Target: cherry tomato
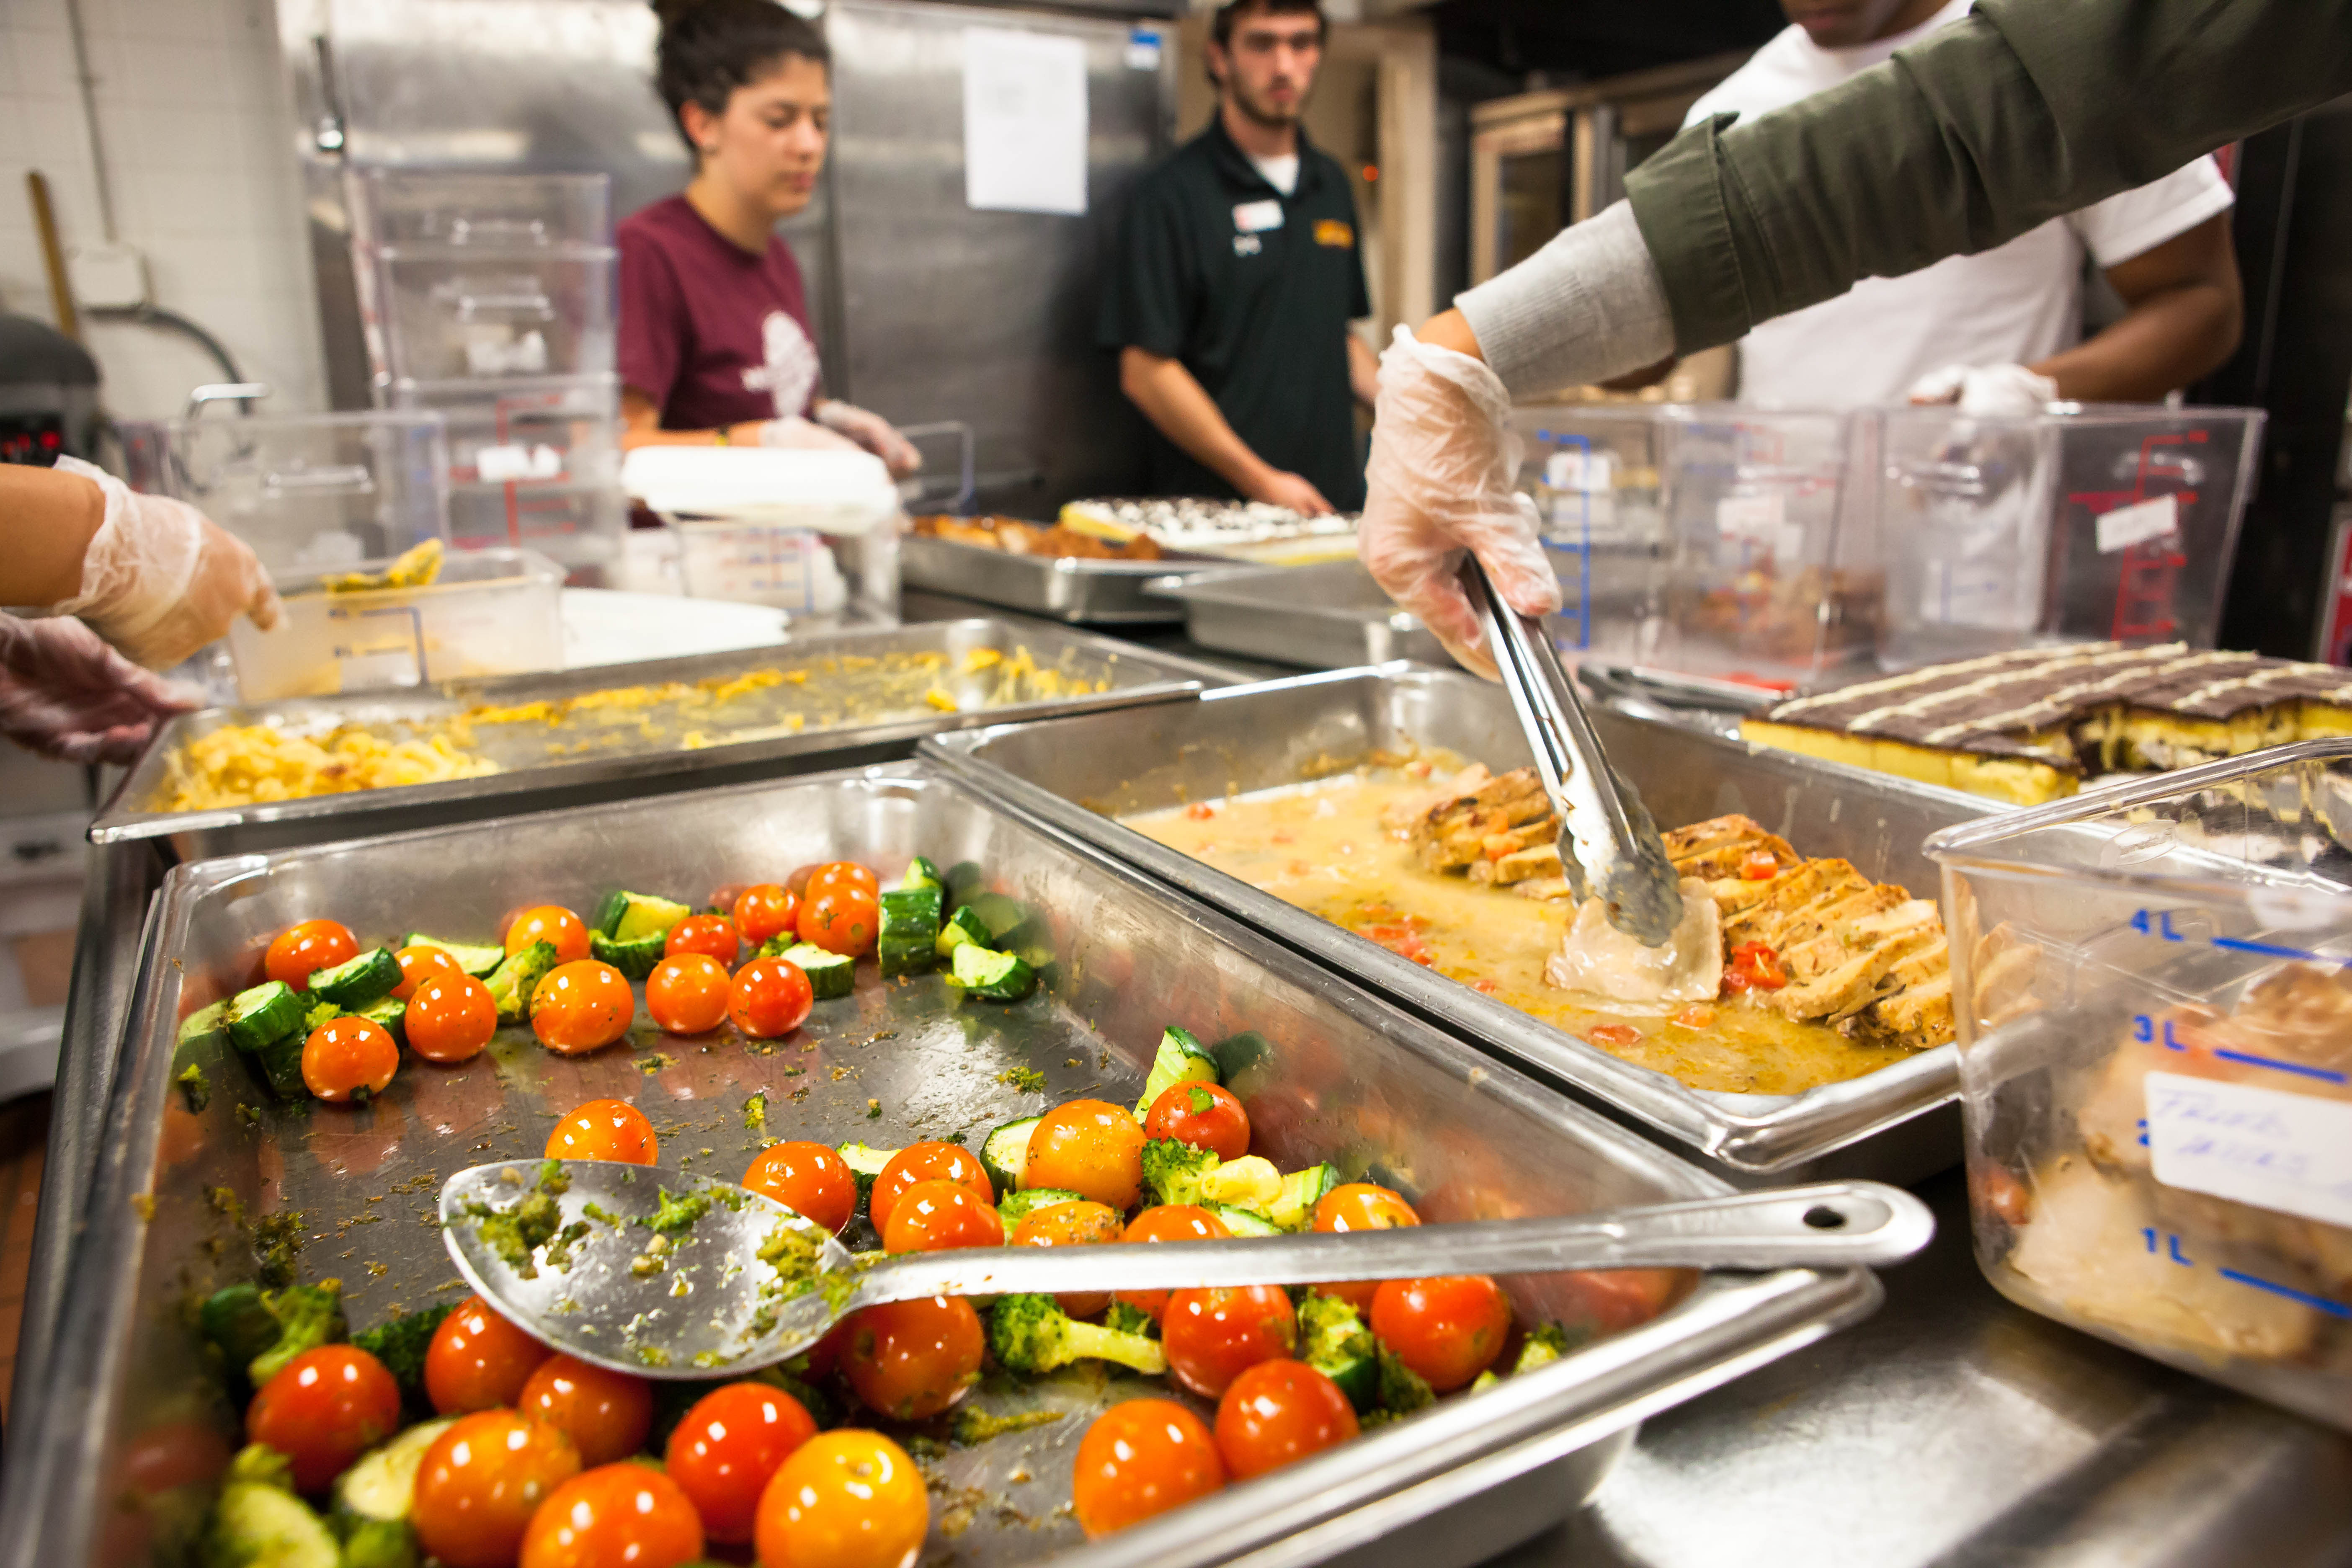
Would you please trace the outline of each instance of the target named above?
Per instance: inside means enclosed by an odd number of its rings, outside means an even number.
[[[618,1161],[645,1166],[656,1163],[657,1139],[649,1119],[630,1102],[615,1099],[592,1100],[576,1108],[551,1130],[544,1151],[546,1158]]]
[[[612,1463],[580,1473],[553,1490],[532,1515],[520,1545],[519,1568],[675,1568],[701,1559],[705,1537],[701,1521],[685,1492],[667,1475],[646,1464]]]
[[[738,1543],[752,1539],[761,1494],[781,1464],[817,1433],[814,1420],[793,1396],[767,1384],[748,1382],[727,1384],[706,1395],[694,1405],[668,1437],[665,1458],[667,1469],[697,1510],[711,1541]]]
[[[1293,1355],[1297,1347],[1296,1316],[1287,1294],[1280,1288],[1262,1285],[1175,1290],[1168,1300],[1161,1321],[1162,1339],[1171,1371],[1181,1384],[1206,1398],[1217,1398],[1242,1371],[1265,1361]]]
[[[1220,1490],[1227,1479],[1218,1447],[1208,1427],[1188,1407],[1169,1399],[1140,1399],[1120,1403],[1096,1419],[1080,1442],[1073,1480],[1074,1509],[1079,1522],[1090,1538],[1101,1537]]]
[[[1096,1099],[1066,1102],[1045,1114],[1032,1133],[1021,1182],[1022,1187],[1068,1190],[1123,1212],[1137,1204],[1141,1193],[1141,1152],[1146,1140],[1144,1131],[1126,1109]]]
[[[1120,1240],[1139,1243],[1229,1238],[1231,1232],[1214,1214],[1195,1205],[1160,1205],[1145,1209],[1126,1225]],[[1160,1321],[1171,1293],[1167,1289],[1115,1292],[1117,1300]]]
[[[1143,1126],[1147,1139],[1171,1138],[1195,1148],[1213,1151],[1224,1161],[1236,1161],[1248,1153],[1252,1131],[1247,1115],[1239,1099],[1219,1085],[1192,1081],[1172,1085],[1152,1103]]]
[[[282,932],[269,943],[264,961],[265,978],[284,983],[298,992],[307,990],[309,976],[318,970],[340,964],[356,957],[360,950],[352,932],[337,921],[321,919],[299,922]]]
[[[300,1353],[268,1381],[250,1401],[246,1419],[247,1440],[266,1445],[289,1458],[296,1488],[306,1493],[321,1492],[366,1449],[399,1429],[399,1386],[381,1363],[369,1352],[346,1344],[328,1344]]]
[[[856,1192],[855,1177],[835,1149],[814,1142],[791,1142],[764,1150],[751,1162],[740,1184],[772,1198],[803,1216],[839,1235],[855,1216]]]
[[[734,975],[727,1013],[739,1031],[751,1039],[775,1038],[798,1028],[813,1008],[814,993],[805,973],[794,963],[780,956],[752,960]]]
[[[590,956],[590,935],[583,921],[571,910],[551,904],[526,908],[509,924],[504,936],[504,950],[511,955],[536,942],[544,941],[554,945],[559,964]]]
[[[778,1468],[759,1500],[755,1546],[761,1568],[905,1568],[913,1563],[927,1536],[929,1512],[924,1478],[905,1451],[887,1437],[867,1430],[838,1430],[817,1435],[800,1447]]]
[[[1230,1476],[1244,1480],[1279,1468],[1357,1436],[1360,1426],[1349,1398],[1328,1375],[1300,1361],[1279,1358],[1260,1363],[1240,1373],[1225,1389],[1215,1416],[1215,1437],[1220,1455]]]
[[[1335,1188],[1318,1201],[1311,1227],[1318,1232],[1344,1232],[1419,1226],[1419,1215],[1395,1191],[1371,1184],[1352,1182]],[[1315,1292],[1348,1300],[1361,1313],[1368,1311],[1380,1281],[1353,1281],[1318,1284]]]
[[[805,900],[809,884],[814,876],[828,863],[807,863],[795,868],[785,879],[784,885],[798,898]],[[726,906],[731,908],[731,902]]]
[[[1103,1204],[1076,1200],[1033,1210],[1017,1224],[1008,1241],[1014,1246],[1097,1245],[1119,1242],[1123,1228],[1118,1213]],[[1066,1292],[1055,1298],[1064,1311],[1073,1318],[1089,1318],[1106,1310],[1111,1299],[1108,1292]]]
[[[452,1568],[512,1568],[530,1521],[542,1502],[582,1470],[579,1454],[572,1440],[560,1430],[507,1409],[488,1409],[460,1418],[428,1447],[413,1484],[411,1522],[425,1551]]]
[[[634,1018],[635,1003],[627,980],[611,964],[593,959],[580,959],[560,964],[540,980],[530,998],[530,1012],[533,1031],[544,1047],[560,1054],[582,1054],[608,1045],[623,1037]]]
[[[877,931],[878,900],[875,878],[864,868],[845,862],[821,868],[810,879],[806,897],[796,915],[796,930],[800,939],[837,953],[856,957],[871,950]]]
[[[658,1026],[669,1033],[684,1035],[700,1034],[715,1028],[726,1017],[731,989],[727,966],[705,952],[675,952],[660,961],[647,977],[646,993],[647,1011]]]
[[[852,861],[838,861],[820,865],[812,871],[803,896],[824,891],[830,888],[845,887],[859,889],[869,895],[878,896],[879,883],[877,875],[864,865]]]
[[[714,890],[707,901],[707,908],[722,915],[731,910],[742,894],[753,885],[749,883],[729,883]]]
[[[697,915],[688,917],[672,927],[666,939],[665,957],[697,952],[731,969],[739,956],[741,941],[733,923],[724,916]]]
[[[1487,1367],[1500,1352],[1512,1323],[1508,1300],[1491,1277],[1475,1275],[1386,1280],[1378,1287],[1368,1319],[1374,1333],[1409,1368],[1441,1394],[1464,1386]]]
[[[996,1195],[992,1184],[979,1160],[960,1145],[927,1140],[899,1150],[885,1165],[868,1194],[868,1215],[877,1233],[887,1231],[893,1209],[901,1194],[917,1183],[934,1180],[954,1181],[969,1188],[981,1201],[993,1205]]]
[[[459,976],[465,973],[454,956],[444,949],[422,945],[412,945],[399,950],[394,955],[402,973],[402,981],[390,992],[394,997],[405,1001],[411,999],[420,981],[435,975]]]
[[[436,1412],[446,1416],[514,1404],[531,1373],[554,1352],[495,1311],[482,1297],[470,1296],[443,1321],[427,1350],[423,1375],[428,1398]]]
[[[557,1427],[572,1438],[585,1466],[610,1464],[637,1451],[645,1443],[653,1420],[653,1393],[648,1382],[558,1353],[542,1362],[525,1382],[515,1404],[520,1414]]]
[[[404,1017],[404,1031],[410,1047],[425,1059],[444,1064],[460,1063],[478,1054],[495,1035],[498,1025],[495,1001],[483,981],[461,973],[454,976],[430,975],[422,979]]]
[[[399,1047],[381,1024],[355,1016],[345,1016],[324,1022],[306,1039],[301,1055],[301,1073],[306,1085],[315,1097],[331,1103],[380,1093],[391,1081],[398,1068]]]
[[[861,1310],[849,1320],[851,1330],[842,1348],[842,1369],[857,1397],[875,1412],[902,1421],[922,1420],[955,1405],[978,1379],[983,1343],[982,1329],[971,1302],[961,1298],[936,1297],[886,1304]]]
[[[900,1253],[1002,1246],[1005,1233],[997,1209],[955,1181],[936,1180],[917,1183],[902,1193],[892,1209],[884,1239],[886,1252]]]
[[[793,892],[775,883],[763,883],[747,889],[731,907],[734,924],[745,942],[756,947],[779,935],[795,930],[800,900]]]

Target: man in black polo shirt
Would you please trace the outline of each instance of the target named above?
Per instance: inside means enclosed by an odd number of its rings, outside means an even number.
[[[1352,403],[1372,404],[1378,361],[1348,324],[1371,313],[1359,253],[1352,194],[1340,164],[1306,142],[1298,120],[1320,60],[1325,24],[1317,0],[1235,0],[1217,11],[1206,53],[1221,101],[1209,128],[1139,183],[1124,222],[1118,266],[1107,290],[1097,341],[1120,353],[1121,388],[1151,422],[1150,485],[1155,493],[1259,500],[1309,513],[1361,509],[1364,468],[1355,451]]]

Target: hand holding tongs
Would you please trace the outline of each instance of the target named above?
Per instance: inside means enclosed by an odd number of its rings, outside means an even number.
[[[1461,569],[1465,592],[1482,617],[1495,661],[1532,748],[1538,774],[1562,824],[1559,847],[1564,871],[1577,901],[1597,896],[1604,901],[1610,924],[1651,947],[1662,945],[1671,937],[1682,915],[1678,879],[1656,827],[1635,790],[1611,768],[1576,689],[1538,622],[1511,610],[1494,591],[1474,553]]]

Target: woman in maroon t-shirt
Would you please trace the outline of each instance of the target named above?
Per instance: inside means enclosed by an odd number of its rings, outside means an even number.
[[[864,448],[903,474],[920,466],[913,447],[881,416],[821,395],[819,366],[796,259],[772,226],[803,210],[813,197],[825,153],[831,105],[827,45],[814,26],[767,0],[659,0],[658,87],[696,160],[696,172],[683,194],[653,204],[619,224],[620,282],[618,349],[625,446],[715,444]]]

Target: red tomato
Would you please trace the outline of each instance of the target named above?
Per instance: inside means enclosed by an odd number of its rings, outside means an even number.
[[[734,923],[743,941],[755,947],[795,928],[799,910],[799,900],[792,891],[775,883],[763,883],[747,889],[731,907]]]
[[[413,944],[399,950],[394,955],[402,972],[402,981],[390,992],[394,997],[405,1001],[411,999],[420,981],[431,976],[462,976],[465,972],[452,954],[441,948]]]
[[[346,1344],[329,1344],[298,1354],[253,1396],[246,1417],[247,1440],[266,1445],[289,1458],[296,1488],[306,1493],[322,1492],[363,1452],[399,1428],[401,1394],[390,1373],[369,1352]]]
[[[1162,1339],[1172,1373],[1182,1384],[1206,1398],[1217,1398],[1243,1370],[1267,1360],[1293,1355],[1297,1346],[1296,1316],[1286,1292],[1273,1285],[1175,1290],[1168,1300],[1161,1321]]]
[[[929,1513],[924,1477],[903,1449],[887,1437],[864,1430],[837,1430],[818,1435],[801,1446],[778,1468],[759,1500],[756,1526],[757,1558],[763,1568],[906,1568],[914,1562],[927,1535]]]
[[[646,1008],[656,1025],[672,1035],[701,1035],[718,1027],[727,1016],[727,999],[733,990],[727,977],[727,966],[706,952],[674,952],[655,965],[653,973],[646,976]]]
[[[499,1315],[479,1296],[469,1296],[443,1321],[428,1348],[423,1374],[427,1396],[436,1412],[446,1416],[514,1404],[532,1371],[554,1352]]]
[[[993,1205],[996,1197],[993,1185],[979,1160],[960,1145],[928,1140],[904,1147],[887,1163],[868,1194],[868,1215],[877,1233],[886,1232],[894,1208],[901,1194],[919,1182],[940,1180],[956,1182],[967,1187],[982,1202]]]
[[[729,1015],[738,1030],[751,1039],[775,1038],[798,1028],[813,1010],[813,991],[805,973],[795,964],[781,956],[753,960],[735,974],[729,1004]]]
[[[428,1447],[413,1484],[411,1521],[422,1548],[452,1568],[512,1568],[530,1521],[544,1500],[582,1470],[579,1455],[571,1439],[559,1430],[506,1409],[488,1409],[460,1418]]]
[[[398,1068],[399,1047],[381,1024],[355,1016],[345,1016],[324,1022],[306,1039],[301,1057],[301,1072],[306,1086],[316,1098],[331,1102],[344,1102],[378,1094],[389,1084]]]
[[[1127,1109],[1097,1100],[1078,1100],[1060,1105],[1045,1114],[1032,1133],[1021,1181],[1021,1187],[1067,1190],[1122,1211],[1134,1205],[1141,1195],[1141,1152],[1146,1140],[1144,1131]]]
[[[814,1419],[791,1394],[761,1383],[730,1384],[706,1395],[694,1405],[668,1437],[665,1458],[667,1470],[697,1510],[711,1541],[739,1543],[752,1539],[761,1493],[781,1464],[817,1433]]]
[[[730,970],[739,956],[741,941],[733,923],[724,916],[697,915],[685,918],[670,930],[665,942],[665,956],[696,953],[707,956]]]
[[[1419,1215],[1394,1191],[1373,1184],[1353,1183],[1336,1187],[1318,1202],[1311,1227],[1318,1232],[1344,1232],[1419,1226]],[[1361,1313],[1368,1311],[1379,1281],[1319,1283],[1315,1292],[1348,1300]]]
[[[842,1349],[841,1368],[860,1401],[877,1413],[901,1421],[921,1420],[951,1407],[978,1380],[984,1337],[976,1311],[965,1299],[939,1297],[891,1303],[861,1310],[849,1320],[850,1331]]]
[[[1128,1223],[1120,1238],[1123,1242],[1154,1242],[1229,1238],[1231,1231],[1213,1213],[1194,1205],[1160,1205],[1145,1209]],[[1115,1292],[1117,1300],[1160,1321],[1171,1293],[1167,1289]]]
[[[530,1010],[532,1029],[544,1047],[560,1054],[583,1054],[613,1043],[625,1036],[635,1016],[635,1002],[628,982],[614,965],[593,959],[581,959],[561,964],[540,980],[530,998]]]
[[[524,909],[508,927],[504,936],[504,950],[510,955],[541,940],[553,943],[559,964],[587,958],[590,952],[590,935],[584,924],[573,911],[557,905],[543,905]]]
[[[838,1235],[855,1216],[856,1194],[856,1179],[837,1152],[830,1146],[812,1142],[791,1142],[770,1147],[753,1159],[740,1184],[776,1200],[796,1213]]]
[[[643,1165],[656,1163],[657,1140],[649,1118],[629,1102],[614,1098],[589,1101],[572,1110],[551,1132],[544,1151],[546,1158],[616,1161]]]
[[[515,1405],[520,1414],[556,1427],[572,1438],[585,1466],[610,1464],[637,1451],[644,1445],[653,1419],[653,1394],[648,1382],[558,1353],[542,1362],[525,1382]]]
[[[702,1557],[705,1530],[692,1503],[673,1479],[646,1464],[613,1463],[578,1474],[551,1493],[531,1516],[521,1543],[518,1568],[677,1568]]]
[[[1591,1027],[1588,1034],[1590,1043],[1606,1049],[1615,1050],[1622,1049],[1637,1042],[1642,1038],[1642,1031],[1633,1026],[1620,1024],[1604,1024]]]
[[[1123,1227],[1118,1212],[1091,1200],[1062,1203],[1034,1210],[1018,1222],[1008,1242],[1015,1246],[1097,1245],[1120,1241]],[[1090,1318],[1106,1310],[1111,1299],[1108,1292],[1065,1292],[1055,1298],[1065,1312],[1074,1318]]]
[[[1725,991],[1736,993],[1755,989],[1776,990],[1786,986],[1789,977],[1779,954],[1769,943],[1759,941],[1741,944],[1733,951],[1732,957],[1722,976],[1722,986]]]
[[[996,1209],[960,1183],[944,1179],[917,1183],[902,1193],[893,1207],[884,1238],[886,1252],[900,1253],[1002,1246],[1005,1232]]]
[[[1559,1278],[1572,1297],[1580,1299],[1580,1308],[1563,1307],[1563,1321],[1587,1326],[1597,1335],[1612,1334],[1649,1321],[1665,1310],[1689,1279],[1688,1271],[1664,1268],[1632,1268],[1602,1271],[1572,1271]]]
[[[815,873],[829,863],[807,863],[795,868],[786,878],[784,884],[796,897],[805,900],[809,884]],[[731,902],[726,906],[731,908]]]
[[[1507,1300],[1491,1277],[1480,1275],[1387,1280],[1379,1285],[1368,1319],[1373,1332],[1409,1368],[1441,1394],[1465,1385],[1496,1359],[1511,1327],[1511,1310]]]
[[[836,887],[854,888],[870,895],[878,895],[879,883],[877,875],[865,865],[852,861],[837,861],[818,866],[812,872],[803,897]]]
[[[1216,1445],[1229,1475],[1244,1479],[1283,1467],[1358,1436],[1359,1423],[1349,1398],[1328,1375],[1302,1362],[1278,1357],[1243,1370],[1229,1384],[1220,1401],[1215,1420]]]
[[[339,922],[322,919],[299,922],[282,932],[269,943],[263,964],[266,979],[284,983],[296,991],[307,991],[309,976],[317,971],[344,963],[358,955],[359,946],[352,932]]]
[[[855,957],[871,950],[878,927],[878,900],[875,878],[864,868],[845,862],[822,868],[810,879],[806,897],[796,915],[796,931],[801,940],[838,953]]]
[[[1220,1490],[1227,1479],[1218,1447],[1207,1426],[1186,1406],[1167,1399],[1147,1399],[1121,1402],[1096,1419],[1080,1442],[1073,1480],[1074,1508],[1079,1522],[1090,1538],[1101,1537]]]
[[[404,1018],[404,1031],[410,1047],[425,1059],[445,1065],[465,1061],[478,1054],[495,1035],[498,1025],[495,1001],[483,981],[461,973],[455,976],[431,975],[422,980]]]
[[[1251,1136],[1250,1122],[1240,1100],[1220,1085],[1194,1081],[1173,1084],[1152,1103],[1143,1127],[1148,1139],[1171,1138],[1195,1148],[1213,1151],[1224,1161],[1239,1160],[1248,1153]]]

